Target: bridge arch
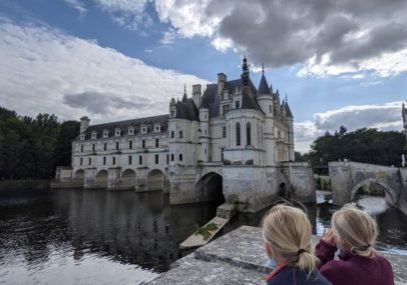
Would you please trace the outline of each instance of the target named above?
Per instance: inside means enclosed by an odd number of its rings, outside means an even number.
[[[108,171],[104,169],[98,172],[95,177],[95,187],[93,188],[100,188],[107,189],[108,183]]]
[[[352,187],[351,192],[350,190],[351,197],[351,201],[354,201],[357,197],[358,191],[361,187],[372,184],[376,184],[381,186],[384,190],[386,196],[386,200],[391,204],[393,205],[397,205],[397,201],[398,197],[397,196],[397,191],[396,191],[386,183],[374,177],[370,177],[361,181]]]
[[[148,173],[147,178],[147,182],[148,190],[151,191],[164,190],[165,188],[165,176],[164,172],[158,169],[154,169]]]
[[[125,169],[121,174],[121,188],[130,189],[134,189],[136,184],[136,173],[133,169],[127,168],[129,169]]]
[[[196,188],[199,192],[201,196],[201,201],[219,200],[224,198],[223,193],[223,178],[219,173],[215,172],[208,172],[200,178],[196,184]]]
[[[83,181],[85,173],[83,169],[78,169],[74,174],[74,178],[75,180],[79,180],[82,179]]]

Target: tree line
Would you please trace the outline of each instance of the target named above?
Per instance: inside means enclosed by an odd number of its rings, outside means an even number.
[[[57,117],[54,115],[40,113],[34,118],[27,116],[19,116],[16,112],[0,107],[0,179],[45,179],[52,178],[55,174],[56,166],[71,165],[71,143],[79,133],[79,129],[80,123],[76,121],[69,121],[59,122]]]
[[[401,156],[406,150],[406,141],[403,133],[395,131],[380,131],[370,128],[363,128],[352,131],[347,131],[346,127],[342,126],[338,130],[333,133],[327,132],[322,136],[318,137],[311,146],[309,152],[304,154],[296,153],[297,159],[301,161],[309,161],[314,168],[323,167],[327,166],[329,161],[347,160],[351,161],[401,167]]]

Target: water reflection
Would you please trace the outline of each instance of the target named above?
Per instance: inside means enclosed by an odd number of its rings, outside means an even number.
[[[113,283],[120,284],[137,283],[156,275],[150,271],[159,272],[168,270],[170,264],[183,255],[178,249],[179,243],[201,225],[207,222],[215,213],[217,204],[184,205],[168,207],[167,197],[158,192],[154,193],[138,194],[131,192],[116,193],[92,191],[78,191],[58,191],[43,197],[32,197],[21,200],[17,197],[3,200],[0,206],[0,284],[27,284],[37,280],[39,284],[53,284],[52,280],[58,280],[58,284],[95,284],[98,279],[104,284]],[[65,274],[69,271],[73,277],[63,280],[59,280],[58,274]],[[112,273],[113,268],[116,273]]]
[[[186,253],[179,251],[178,246],[185,238],[200,226],[204,224],[215,215],[217,203],[206,203],[168,207],[168,197],[159,192],[147,193],[65,190],[32,195],[9,195],[0,197],[0,284],[130,284],[136,284],[154,277],[157,273],[168,270],[170,264]],[[395,209],[386,209],[381,214],[376,213],[381,232],[379,238],[381,247],[393,250],[405,249],[407,238],[407,222],[405,216]],[[306,206],[316,234],[322,234],[324,229],[329,226],[329,222],[333,208],[328,204]],[[254,214],[240,214],[222,230],[221,235],[242,225],[258,226],[265,211]],[[371,200],[362,201],[367,210],[377,209],[379,202]]]

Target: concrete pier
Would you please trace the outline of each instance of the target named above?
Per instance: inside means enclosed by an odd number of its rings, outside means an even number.
[[[264,251],[261,233],[261,229],[256,227],[243,226],[235,230],[198,249],[192,253],[177,261],[173,265],[171,270],[161,275],[147,284],[151,285],[160,284],[168,284],[187,285],[194,284],[198,285],[203,284],[264,284],[266,275],[270,270],[265,266],[267,259]],[[392,264],[395,276],[395,284],[399,285],[403,284],[407,284],[407,257],[383,252],[382,253]],[[318,237],[314,237],[314,242],[317,242]]]

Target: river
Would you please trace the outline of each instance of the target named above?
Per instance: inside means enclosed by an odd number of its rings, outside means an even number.
[[[190,252],[178,250],[178,246],[184,239],[214,216],[219,203],[203,203],[187,205],[168,206],[168,196],[159,192],[147,193],[70,190],[22,193],[14,192],[0,195],[0,284],[110,284],[140,284],[155,277],[158,273],[168,270],[171,263]],[[369,197],[360,201],[367,211],[372,210],[376,216],[380,227],[379,247],[400,254],[406,254],[407,230],[407,218],[398,211],[387,207],[383,200],[373,200]],[[332,207],[328,204],[308,205],[307,210],[312,221],[315,232],[320,234],[329,224]],[[242,225],[258,226],[264,211],[256,214],[239,214],[220,234],[226,233]]]

